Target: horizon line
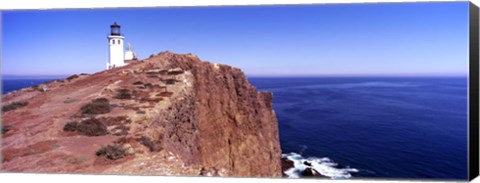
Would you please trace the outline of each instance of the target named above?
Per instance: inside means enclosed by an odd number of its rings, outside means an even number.
[[[322,74],[300,75],[295,75],[291,74],[281,75],[275,74],[277,75],[268,75],[248,74],[244,74],[248,77],[254,77],[261,78],[259,77],[269,78],[267,77],[276,78],[284,78],[288,77],[295,78],[301,78],[324,77],[469,77],[469,73],[465,74]],[[41,74],[37,75],[27,75],[7,74],[1,74],[2,79],[6,79],[4,78],[11,79],[18,78],[20,79],[32,77],[39,78],[43,78],[47,79],[48,78],[57,79],[70,76],[75,74],[65,74],[45,75]],[[89,74],[95,74],[93,73],[86,73]]]
[[[394,73],[390,74],[384,73],[374,74],[360,73],[357,73],[353,74],[297,74],[268,74],[264,75],[260,74],[244,74],[250,77],[468,77],[470,73]]]

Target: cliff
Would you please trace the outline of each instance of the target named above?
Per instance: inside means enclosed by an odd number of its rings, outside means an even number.
[[[249,82],[240,69],[220,64],[204,62],[192,54],[176,54],[169,52],[164,52],[128,66],[103,71],[91,75],[83,74],[8,93],[2,96],[2,172],[86,173],[91,173],[155,175],[194,175],[282,177],[280,158],[281,154],[276,117],[272,107],[272,94],[267,92],[258,92]]]

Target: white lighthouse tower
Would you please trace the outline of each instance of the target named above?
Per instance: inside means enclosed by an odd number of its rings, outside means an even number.
[[[120,25],[119,25],[115,22],[114,24],[109,27],[111,27],[111,31],[109,37],[108,35],[109,47],[109,61],[107,64],[107,69],[109,69],[126,65],[124,61],[124,37],[121,35],[120,30]]]

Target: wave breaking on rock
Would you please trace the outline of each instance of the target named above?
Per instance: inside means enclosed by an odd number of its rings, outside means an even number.
[[[282,154],[282,158],[285,163],[293,166],[288,168],[284,168],[284,174],[289,178],[298,178],[311,176],[320,177],[325,177],[333,179],[344,179],[351,178],[353,173],[359,172],[359,170],[354,168],[347,167],[343,168],[340,168],[337,163],[334,162],[330,159],[326,157],[320,158],[314,157],[310,157],[306,158],[299,154],[291,152],[292,153]]]

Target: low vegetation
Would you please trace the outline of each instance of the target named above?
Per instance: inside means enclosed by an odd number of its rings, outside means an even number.
[[[14,102],[5,106],[2,107],[2,112],[5,112],[17,109],[21,107],[27,106],[29,103],[25,101],[23,102]]]
[[[2,135],[6,133],[11,130],[11,126],[7,125],[3,125],[5,126],[2,126]]]
[[[147,83],[143,85],[145,86],[143,87],[148,88],[153,88],[153,85],[151,83]]]
[[[79,77],[79,76],[75,74],[73,75],[72,75],[66,78],[66,80],[70,81],[74,79]]]
[[[136,90],[135,89],[132,93],[133,96],[135,96],[135,98],[137,101],[142,99],[143,98],[149,98],[150,96],[150,92],[146,91]]]
[[[148,78],[158,78],[158,76],[156,75],[147,75]]]
[[[146,72],[147,75],[154,75],[159,74],[159,72],[151,71]]]
[[[143,82],[139,81],[137,81],[132,84],[134,85],[143,85]]]
[[[105,135],[108,133],[107,126],[98,120],[94,118],[89,118],[79,123],[75,122],[70,122],[65,125],[63,129],[64,131],[75,132],[76,132],[83,135],[90,136],[100,136]]]
[[[119,146],[115,145],[109,145],[107,146],[101,147],[96,153],[97,156],[104,156],[106,159],[113,160],[119,159],[124,157],[126,153],[126,150]]]
[[[83,121],[78,124],[77,127],[76,131],[87,136],[100,136],[105,135],[108,133],[107,128],[107,126],[98,120],[94,118],[90,118],[88,119]]]
[[[111,108],[108,99],[104,98],[98,98],[87,104],[81,107],[81,113],[84,114],[92,114],[92,115],[109,113],[111,110]]]
[[[165,79],[164,82],[166,85],[171,85],[176,84],[174,83],[178,80],[172,79]]]
[[[148,99],[148,102],[157,103],[163,100],[163,98],[161,97],[157,98],[152,98]]]
[[[172,71],[168,71],[168,75],[177,75],[182,74],[185,72],[182,70],[170,70]]]
[[[131,92],[130,94],[130,90],[126,89],[119,89],[117,95],[113,98],[120,99],[131,99],[132,97]]]
[[[78,124],[78,122],[72,121],[74,122],[69,122],[64,126],[63,131],[73,132],[77,130]]]
[[[114,117],[102,117],[98,119],[98,120],[102,121],[105,125],[110,126],[120,125],[124,123],[131,123],[130,118],[129,120],[127,116],[118,116]]]
[[[157,149],[153,141],[148,137],[142,136],[141,138],[137,139],[138,142],[143,145],[149,148],[150,151],[153,152],[157,151]]]

